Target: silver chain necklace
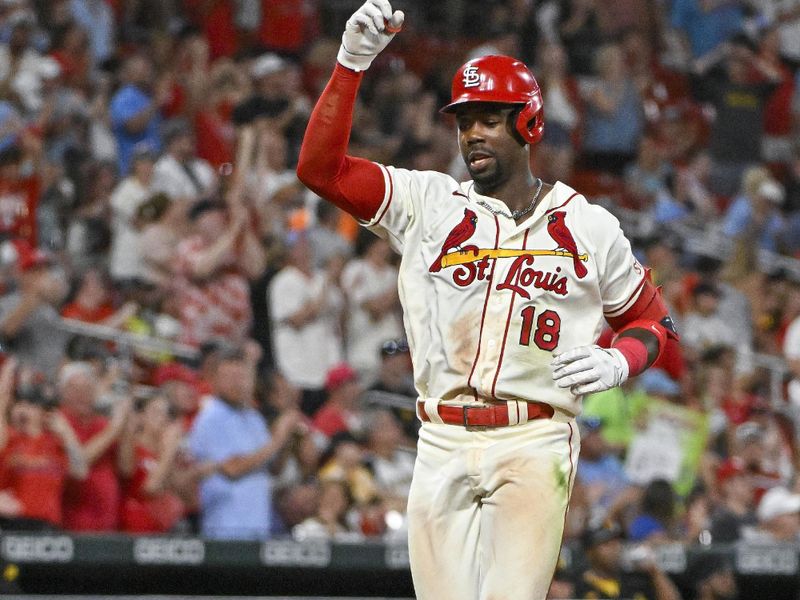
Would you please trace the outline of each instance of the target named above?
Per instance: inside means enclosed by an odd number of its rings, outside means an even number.
[[[501,215],[516,220],[531,212],[536,205],[541,191],[543,187],[542,179],[537,177],[538,186],[530,204],[527,208],[509,213],[494,208],[483,200],[477,200],[477,204],[485,208],[493,214],[496,215]]]

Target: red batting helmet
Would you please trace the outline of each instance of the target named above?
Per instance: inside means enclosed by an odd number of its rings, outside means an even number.
[[[469,102],[486,102],[519,105],[522,109],[516,117],[515,128],[525,142],[532,145],[540,141],[544,130],[543,101],[540,88],[531,71],[520,61],[509,56],[497,55],[488,55],[471,60],[460,67],[453,78],[451,103],[441,109],[441,112],[450,113],[455,112],[460,105]]]

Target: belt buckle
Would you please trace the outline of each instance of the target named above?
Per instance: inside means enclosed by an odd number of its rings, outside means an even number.
[[[479,408],[479,407],[467,405],[462,405],[462,422],[465,429],[469,431],[483,431],[489,429],[493,427],[492,425],[472,425],[468,424],[467,417],[468,410],[472,408]]]

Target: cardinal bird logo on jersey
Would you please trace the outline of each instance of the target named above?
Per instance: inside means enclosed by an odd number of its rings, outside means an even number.
[[[582,278],[586,276],[588,271],[581,261],[576,243],[570,231],[565,222],[565,212],[561,211],[557,211],[549,215],[547,229],[549,234],[558,243],[558,249],[571,253],[575,272],[578,278]]]
[[[448,235],[443,245],[440,253],[429,268],[429,272],[435,273],[440,271],[442,267],[442,260],[449,251],[455,248],[461,250],[464,243],[472,237],[476,230],[477,218],[476,213],[468,209],[464,209],[464,217],[451,231]]]

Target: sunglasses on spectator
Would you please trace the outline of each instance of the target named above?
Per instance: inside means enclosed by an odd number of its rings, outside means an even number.
[[[384,356],[391,356],[400,353],[407,353],[409,350],[408,344],[402,340],[389,340],[391,341],[384,342],[381,348],[381,354]]]

